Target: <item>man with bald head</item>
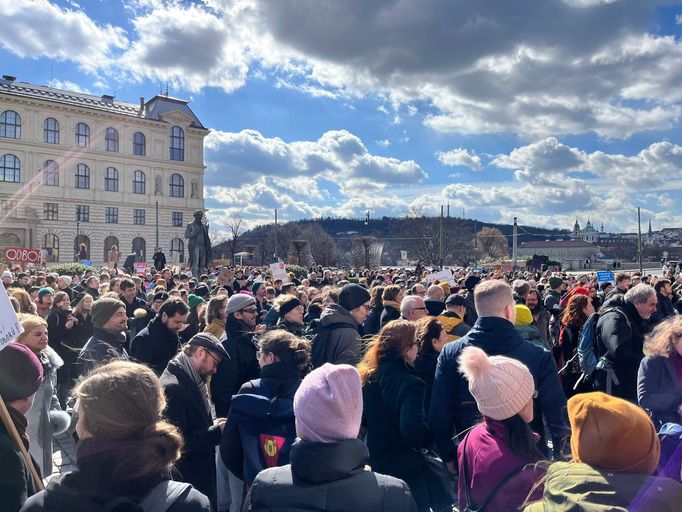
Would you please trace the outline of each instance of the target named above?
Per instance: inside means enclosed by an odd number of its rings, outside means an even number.
[[[441,314],[445,307],[444,301],[445,295],[443,288],[437,285],[431,285],[427,290],[426,297],[424,301],[429,315],[432,316],[437,316]]]
[[[537,394],[534,419],[530,427],[544,438],[543,415],[551,434],[556,454],[561,449],[564,438],[569,434],[566,414],[566,399],[562,390],[554,360],[550,352],[523,339],[514,326],[516,311],[512,288],[502,280],[481,281],[474,290],[474,301],[478,318],[470,331],[460,339],[446,344],[439,355],[429,413],[429,425],[441,454],[453,472],[456,459],[456,448],[451,438],[482,420],[476,404],[468,388],[468,380],[460,373],[458,360],[464,348],[471,345],[481,348],[489,355],[501,355],[518,360],[527,366],[534,378]],[[538,446],[543,453],[548,454],[547,444],[543,438]]]

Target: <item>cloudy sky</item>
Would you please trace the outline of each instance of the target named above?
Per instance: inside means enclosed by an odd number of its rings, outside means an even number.
[[[194,112],[213,132],[206,138],[205,198],[215,227],[237,214],[251,225],[271,221],[275,207],[283,220],[320,216],[401,216],[410,208],[435,214],[449,202],[452,215],[510,223],[515,215],[524,224],[571,228],[576,217],[604,225],[607,231],[635,229],[637,205],[655,229],[682,225],[682,136],[682,3],[658,0],[197,0],[86,0],[80,1],[0,0],[0,71],[26,81],[63,88],[115,96],[134,103],[139,96],[151,97],[168,82],[171,95],[188,99]]]

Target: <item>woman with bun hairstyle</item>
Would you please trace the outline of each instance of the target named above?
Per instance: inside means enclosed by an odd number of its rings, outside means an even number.
[[[682,484],[672,479],[652,476],[658,465],[660,454],[660,445],[656,430],[651,420],[643,409],[625,400],[598,392],[577,394],[568,400],[568,414],[572,433],[570,442],[572,462],[554,462],[547,470],[542,500],[525,507],[524,512],[584,512],[598,511],[621,512],[678,512],[682,501]]]
[[[540,437],[530,429],[529,424],[533,419],[533,399],[535,395],[534,379],[526,366],[517,360],[501,356],[489,356],[478,347],[470,346],[464,348],[459,359],[460,372],[467,378],[469,387],[484,421],[473,427],[458,447],[458,501],[461,507],[467,506],[472,510],[508,511],[518,510],[544,472],[543,466],[536,463],[544,459],[537,445]],[[543,490],[538,486],[532,497],[538,500]]]
[[[77,470],[59,475],[50,480],[45,490],[31,497],[22,508],[22,512],[97,512],[101,511],[140,512],[151,510],[164,510],[168,512],[210,512],[209,500],[188,484],[170,481],[172,465],[180,458],[183,441],[176,427],[161,419],[166,402],[157,376],[147,366],[127,361],[114,361],[93,370],[73,391],[78,403],[79,418],[76,428],[80,441],[76,448]]]

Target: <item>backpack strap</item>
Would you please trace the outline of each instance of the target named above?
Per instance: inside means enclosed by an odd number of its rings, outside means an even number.
[[[152,489],[139,504],[142,509],[146,512],[165,512],[179,499],[188,495],[192,488],[191,484],[181,482],[177,482],[169,480],[163,480]]]
[[[525,463],[518,466],[506,474],[495,486],[489,494],[481,506],[477,508],[473,507],[473,502],[471,496],[470,484],[466,449],[469,433],[465,438],[463,442],[463,452],[462,456],[463,462],[463,473],[465,489],[465,493],[467,504],[465,510],[473,512],[483,512],[496,495],[512,478],[521,473],[526,465]]]

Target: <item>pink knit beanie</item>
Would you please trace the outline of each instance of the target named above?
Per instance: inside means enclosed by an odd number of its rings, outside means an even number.
[[[295,395],[293,403],[297,435],[302,439],[307,441],[327,443],[356,438],[359,432],[362,412],[362,392],[359,374],[354,367],[346,364],[334,365],[327,363],[308,374],[303,380]]]
[[[522,363],[514,359],[502,356],[494,356],[488,357],[484,351],[474,346],[468,346],[462,350],[459,360],[460,372],[469,380],[469,389],[477,402],[478,408],[482,415],[495,420],[502,420],[510,418],[519,413],[533,397],[535,390],[534,380],[528,368]]]

